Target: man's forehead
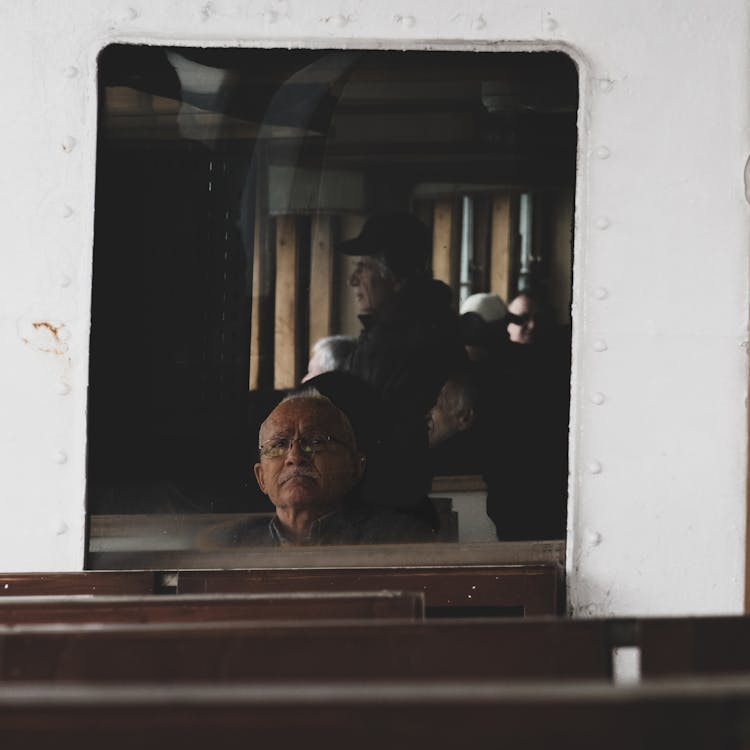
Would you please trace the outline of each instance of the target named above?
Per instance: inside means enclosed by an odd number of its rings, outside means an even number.
[[[308,398],[296,398],[281,403],[271,412],[261,427],[261,434],[280,431],[291,431],[309,429],[339,429],[344,425],[343,415],[332,403],[324,399]]]

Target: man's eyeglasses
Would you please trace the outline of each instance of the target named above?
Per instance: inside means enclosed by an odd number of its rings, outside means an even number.
[[[333,451],[344,444],[331,435],[317,433],[309,435],[304,435],[297,437],[280,436],[272,438],[259,446],[260,455],[267,458],[278,458],[287,454],[292,449],[293,443],[297,443],[301,452],[306,455],[310,456],[320,453]]]

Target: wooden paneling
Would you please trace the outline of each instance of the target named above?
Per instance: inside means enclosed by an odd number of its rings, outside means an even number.
[[[274,388],[281,389],[294,387],[299,381],[302,374],[298,372],[295,345],[298,337],[297,320],[298,289],[297,284],[299,263],[298,250],[298,230],[296,216],[279,216],[276,220],[276,272],[275,295],[274,336]]]
[[[317,215],[313,218],[311,228],[310,290],[309,297],[309,341],[311,346],[319,339],[331,334],[334,315],[333,305],[334,301],[332,291],[334,287],[334,261],[332,220],[330,216]]]
[[[513,254],[516,243],[517,221],[515,215],[516,199],[510,194],[501,194],[494,197],[492,204],[491,223],[490,280],[490,292],[496,293],[507,302],[513,291]]]
[[[460,246],[458,240],[460,229],[460,214],[457,209],[456,200],[451,197],[437,200],[434,205],[433,224],[433,255],[432,259],[433,277],[447,284],[457,295],[460,255]]]

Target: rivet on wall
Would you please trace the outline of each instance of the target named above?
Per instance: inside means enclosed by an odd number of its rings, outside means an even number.
[[[66,77],[71,79],[77,77],[79,73],[78,67],[73,66],[69,66],[64,69],[63,74]]]
[[[66,463],[68,459],[68,455],[64,451],[60,450],[53,453],[53,459],[57,464],[62,465]]]
[[[278,13],[274,10],[268,9],[263,14],[263,18],[266,23],[272,24],[277,22],[279,17]]]
[[[485,28],[487,24],[484,18],[480,15],[472,21],[471,28],[476,31],[479,31]]]
[[[613,80],[607,79],[599,79],[599,88],[601,92],[607,93],[612,91],[614,84]]]
[[[72,283],[71,277],[66,274],[61,274],[58,280],[59,286],[63,288],[69,288]]]
[[[139,15],[139,11],[135,8],[129,6],[126,13],[126,18],[131,21],[133,21],[137,19]]]
[[[602,339],[596,339],[593,344],[593,349],[597,352],[603,352],[607,350],[607,342]]]
[[[606,299],[609,295],[608,290],[603,287],[597,287],[594,291],[594,295],[597,300],[602,301]]]
[[[71,390],[70,386],[64,381],[59,381],[57,385],[56,390],[57,394],[61,396],[65,396],[69,394]]]
[[[601,533],[597,531],[588,528],[585,532],[585,538],[587,546],[592,547],[599,546],[602,542],[603,538]]]
[[[63,139],[61,146],[64,152],[68,153],[72,152],[76,145],[76,140],[73,136],[68,136]]]
[[[69,205],[64,205],[61,209],[61,214],[63,218],[70,218],[73,214],[74,213],[74,209]]]
[[[548,32],[553,32],[558,28],[558,24],[557,20],[553,18],[548,16],[543,20],[542,25],[543,29]]]
[[[394,21],[399,24],[406,28],[413,28],[416,24],[416,20],[414,16],[408,15],[394,15]]]
[[[596,227],[601,230],[605,230],[609,227],[611,223],[609,218],[605,216],[600,216],[596,221]]]
[[[591,402],[595,405],[603,405],[605,402],[605,395],[601,392],[594,392],[590,398]]]
[[[610,149],[605,146],[600,146],[595,151],[597,158],[604,160],[609,158],[611,154]]]
[[[324,23],[328,23],[336,27],[341,28],[345,27],[349,22],[348,18],[340,14],[323,19]]]
[[[589,463],[588,468],[590,474],[595,475],[602,473],[603,469],[602,464],[598,461],[594,460]]]

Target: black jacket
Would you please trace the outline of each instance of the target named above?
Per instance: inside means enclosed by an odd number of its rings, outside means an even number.
[[[364,326],[348,369],[355,375],[376,388],[382,400],[384,429],[381,455],[371,462],[363,493],[365,501],[398,508],[414,508],[423,503],[430,489],[432,475],[428,451],[426,414],[436,401],[441,388],[452,372],[462,365],[466,357],[460,335],[458,314],[451,308],[452,298],[450,289],[441,282],[430,279],[416,279],[408,282],[373,314],[359,316]]]

